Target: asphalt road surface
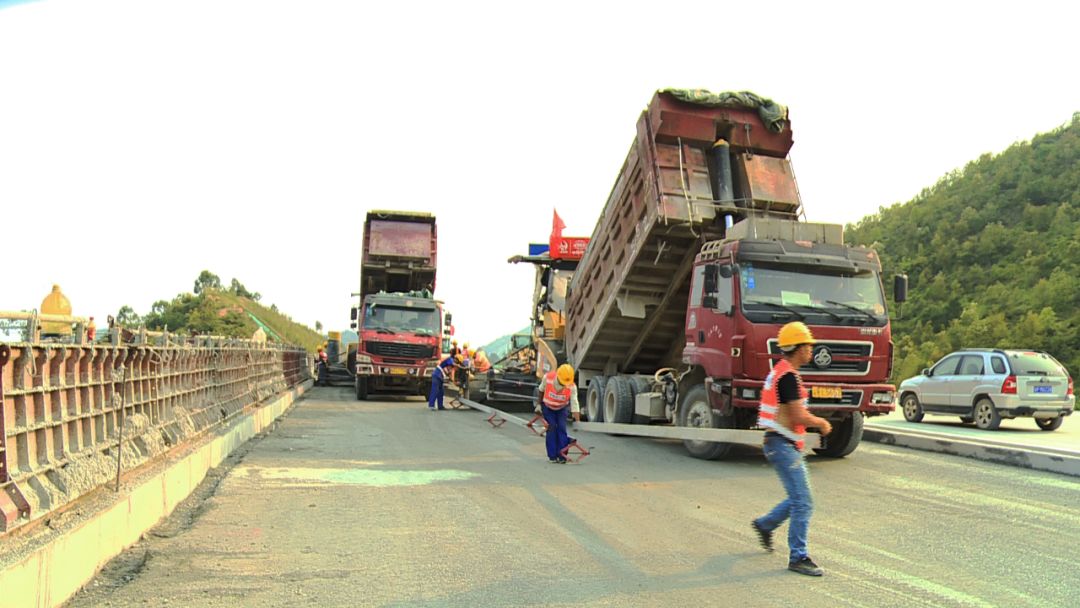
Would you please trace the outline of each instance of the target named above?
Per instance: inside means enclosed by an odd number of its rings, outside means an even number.
[[[816,504],[810,532],[810,552],[827,574],[818,580],[786,571],[786,526],[780,530],[775,554],[760,550],[748,522],[782,498],[780,483],[758,449],[746,449],[723,463],[690,459],[679,442],[581,433],[581,440],[594,452],[580,464],[549,465],[541,439],[512,424],[494,430],[477,411],[455,410],[433,413],[418,399],[357,402],[348,388],[315,388],[268,434],[249,443],[186,505],[110,566],[69,603],[76,606],[555,606],[1077,606],[1080,589],[1080,482],[1070,477],[868,443],[844,460],[809,459]]]

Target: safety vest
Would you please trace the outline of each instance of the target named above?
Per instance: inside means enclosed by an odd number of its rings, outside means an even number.
[[[772,369],[765,380],[759,411],[758,425],[775,432],[794,442],[798,450],[802,450],[804,446],[805,425],[795,425],[793,430],[781,425],[777,419],[779,404],[779,398],[777,388],[780,378],[789,373],[794,373],[797,381],[800,401],[805,405],[808,394],[797,371],[786,359],[781,359]]]
[[[571,399],[572,391],[571,387],[563,386],[560,390],[556,390],[556,371],[551,371],[544,375],[544,387],[543,402],[549,409],[556,410],[562,409],[570,403]]]

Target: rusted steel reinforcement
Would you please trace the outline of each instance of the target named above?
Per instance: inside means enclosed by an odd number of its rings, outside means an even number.
[[[156,344],[80,344],[16,343],[0,345],[0,385],[2,412],[0,416],[0,535],[35,520],[108,483],[116,473],[118,456],[125,472],[164,455],[211,428],[221,425],[245,410],[310,378],[308,354],[298,347],[272,345],[246,340],[205,337]],[[121,440],[120,421],[125,420],[126,429]]]

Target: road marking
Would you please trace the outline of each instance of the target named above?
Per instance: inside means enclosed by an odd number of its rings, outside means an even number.
[[[276,468],[238,467],[235,472],[239,476],[251,478],[256,477],[263,480],[320,482],[327,484],[360,485],[374,487],[417,486],[427,485],[439,482],[467,480],[479,475],[473,472],[451,469],[427,470],[351,469],[325,468]]]

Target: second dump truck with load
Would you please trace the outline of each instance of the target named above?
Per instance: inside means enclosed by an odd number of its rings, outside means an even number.
[[[783,108],[753,95],[670,90],[658,92],[638,120],[637,135],[574,277],[567,303],[566,348],[568,361],[579,371],[579,386],[586,385],[585,408],[590,422],[637,424],[660,422],[706,429],[754,429],[763,381],[780,354],[776,339],[780,326],[795,319],[807,323],[817,340],[813,362],[800,370],[809,391],[809,409],[832,422],[834,430],[816,450],[824,455],[843,456],[854,450],[862,437],[863,418],[893,411],[895,389],[890,383],[892,344],[877,255],[869,248],[845,246],[841,226],[800,221],[801,201],[788,158],[793,136]],[[697,458],[722,458],[733,443],[683,438],[686,449]],[[896,291],[901,300],[906,284]]]
[[[441,356],[444,328],[443,304],[433,298],[436,274],[437,235],[434,215],[425,213],[394,211],[370,211],[365,220],[361,266],[361,307],[352,309],[353,328],[358,326],[359,341],[355,353],[350,352],[350,366],[355,373],[356,399],[365,399],[373,393],[425,394],[430,386],[431,376]]]

